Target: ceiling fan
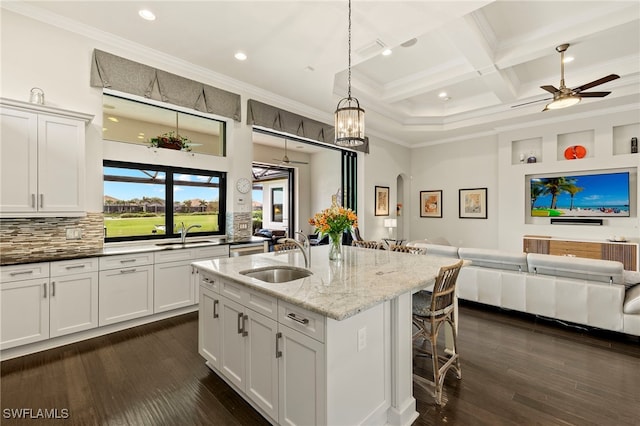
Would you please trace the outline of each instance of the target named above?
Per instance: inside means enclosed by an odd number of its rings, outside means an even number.
[[[286,164],[284,165],[295,164],[308,164],[308,162],[290,160],[287,155],[287,139],[285,139],[285,147],[284,156],[280,159],[272,159],[280,162],[280,164]]]
[[[619,78],[619,75],[611,74],[578,87],[572,89],[565,87],[564,70],[564,53],[571,44],[567,43],[556,47],[556,51],[560,53],[561,73],[560,88],[549,85],[541,86],[542,89],[552,94],[554,98],[548,98],[512,106],[517,107],[533,103],[545,101],[553,99],[553,101],[546,105],[543,111],[551,109],[559,109],[574,105],[580,102],[582,98],[593,97],[604,97],[612,93],[608,91],[596,92],[585,92],[583,91]]]

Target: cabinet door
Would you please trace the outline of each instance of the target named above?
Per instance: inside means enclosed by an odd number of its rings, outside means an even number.
[[[84,139],[85,125],[83,121],[40,114],[38,118],[38,210],[42,212],[82,212],[84,208],[84,192],[85,170]]]
[[[37,114],[3,108],[0,112],[0,209],[0,213],[29,212],[35,212],[37,208],[36,200],[37,196],[38,161],[37,156],[37,133],[38,127]]]
[[[101,271],[99,277],[99,325],[102,326],[153,314],[153,266],[147,265],[120,269]]]
[[[274,420],[278,420],[278,364],[276,356],[276,346],[277,322],[252,310],[247,310],[246,329],[248,333],[246,337],[246,386],[245,391],[249,398],[255,402],[262,410]]]
[[[98,327],[98,272],[60,276],[51,279],[50,290],[50,336],[55,337]]]
[[[220,338],[220,333],[221,321],[219,313],[220,307],[220,296],[214,292],[200,286],[199,331],[198,339],[199,352],[212,366],[218,369],[220,368],[220,349],[221,345]]]
[[[154,287],[154,312],[157,313],[195,304],[195,287],[191,277],[192,275],[192,268],[189,262],[182,261],[159,264],[154,265],[154,274],[155,278]]]
[[[48,339],[49,335],[49,294],[48,279],[34,279],[30,280],[2,283],[0,290],[0,350]]]
[[[319,425],[326,424],[326,400],[325,359],[324,344],[288,327],[281,325],[278,332],[282,333],[279,339],[279,348],[283,354],[279,358],[279,424],[296,425]]]
[[[220,300],[221,335],[220,371],[235,385],[241,390],[245,391],[245,369],[246,351],[244,331],[244,311],[246,308],[241,305],[222,296],[221,295]]]

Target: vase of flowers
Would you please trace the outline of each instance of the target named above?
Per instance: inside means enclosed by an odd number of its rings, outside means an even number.
[[[149,143],[151,147],[163,148],[176,150],[191,151],[190,145],[191,141],[187,138],[180,135],[172,131],[150,139]]]
[[[321,239],[325,235],[329,235],[329,259],[334,261],[341,260],[342,254],[342,238],[345,231],[350,230],[357,225],[357,215],[350,209],[339,206],[334,202],[331,207],[315,214],[309,221],[310,225],[314,226],[315,230]]]

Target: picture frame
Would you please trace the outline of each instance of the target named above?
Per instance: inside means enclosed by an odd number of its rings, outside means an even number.
[[[469,189],[459,189],[459,218],[484,219],[488,219],[487,208],[487,188],[471,188]]]
[[[443,218],[442,209],[442,198],[443,190],[427,190],[425,191],[420,191],[420,217]]]
[[[379,186],[375,186],[375,202],[374,206],[375,216],[389,216],[389,187]]]

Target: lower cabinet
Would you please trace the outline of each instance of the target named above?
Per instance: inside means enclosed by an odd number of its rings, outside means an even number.
[[[112,256],[100,259],[100,267],[115,265],[123,265],[116,269],[101,270],[99,276],[99,325],[102,326],[141,317],[153,314],[153,305],[154,295],[153,291],[154,281],[153,271],[152,256],[137,256]],[[108,263],[103,266],[103,260]]]
[[[193,270],[190,260],[165,263],[154,265],[154,312],[157,313],[192,305],[196,304],[195,289],[190,278]]]
[[[278,322],[279,301],[260,293],[244,288],[240,289],[201,272],[199,332],[199,352],[213,369],[223,376],[241,393],[264,413],[279,424],[298,425],[324,424],[325,388],[325,362],[324,343]],[[227,294],[233,294],[237,300],[232,300],[219,293],[225,293],[225,286]],[[309,321],[299,315],[295,319],[306,325]],[[260,313],[247,306],[253,306],[265,313]],[[315,400],[317,404],[309,404],[310,397]],[[274,303],[273,307],[268,306],[269,298]]]
[[[0,289],[0,330],[1,334],[0,349],[6,349],[47,339],[49,338],[49,297],[48,292],[49,278],[24,280],[12,282],[2,282]]]

